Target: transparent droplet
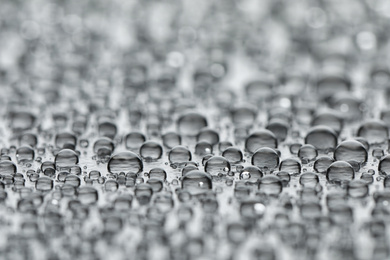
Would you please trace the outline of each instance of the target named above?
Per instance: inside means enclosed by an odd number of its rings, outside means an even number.
[[[197,136],[197,141],[200,142],[206,142],[210,144],[211,145],[217,145],[215,144],[219,143],[219,135],[215,130],[207,128],[203,128],[205,129],[201,129]]]
[[[35,186],[36,190],[44,192],[47,192],[53,189],[54,185],[53,180],[47,177],[41,177],[35,182]]]
[[[348,185],[348,195],[352,197],[353,198],[360,198],[365,197],[368,193],[369,189],[368,188],[367,182],[363,180],[352,180]]]
[[[316,149],[313,145],[307,144],[302,146],[301,146],[298,152],[298,155],[302,162],[302,163],[306,164],[310,162],[311,161],[315,160],[318,154],[317,150]]]
[[[223,151],[222,156],[226,158],[229,162],[235,164],[233,163],[238,163],[242,161],[243,159],[243,155],[240,149],[234,147],[231,147],[227,148]]]
[[[212,157],[206,161],[204,168],[206,172],[212,175],[216,175],[219,173],[226,173],[230,171],[231,167],[229,161],[223,157],[218,156],[214,156]]]
[[[370,121],[361,125],[358,131],[357,135],[366,139],[370,144],[374,144],[383,143],[388,140],[388,128],[384,122],[382,121]]]
[[[142,171],[143,169],[143,164],[141,160],[135,153],[131,152],[122,152],[112,156],[107,165],[107,168],[110,173],[115,173],[119,174],[121,172],[133,172],[138,173]]]
[[[277,176],[271,175],[266,175],[260,179],[259,185],[258,187],[260,192],[265,194],[268,195],[275,196],[273,195],[278,195],[282,192],[283,188],[283,186],[282,182]]]
[[[170,149],[176,146],[182,145],[181,144],[181,136],[179,134],[172,132],[171,132],[164,134],[162,137],[163,144],[168,148]]]
[[[301,171],[301,166],[300,162],[296,159],[292,158],[287,158],[280,163],[279,170],[285,172],[287,172],[292,175],[299,174]]]
[[[34,160],[35,154],[34,150],[31,147],[27,146],[21,146],[23,147],[19,147],[16,152],[16,157],[18,161],[18,163],[22,163],[31,162]]]
[[[137,149],[141,147],[141,146],[146,140],[145,136],[142,133],[138,132],[132,132],[128,134],[127,134],[124,139],[125,141],[125,145],[127,149]]]
[[[344,161],[337,161],[333,163],[329,166],[329,167],[326,175],[329,182],[336,183],[347,181],[351,181],[354,177],[355,173],[353,167],[348,163]]]
[[[329,167],[334,161],[334,159],[330,157],[326,156],[320,156],[314,163],[313,168],[316,172],[321,173],[326,173]]]
[[[309,187],[314,188],[319,182],[319,178],[317,174],[310,172],[306,172],[301,175],[299,180],[300,184],[306,187]]]
[[[279,162],[280,158],[278,153],[274,150],[270,148],[266,147],[258,149],[253,155],[252,158],[252,165],[259,167],[262,170],[273,170],[279,166]]]
[[[245,146],[246,150],[252,153],[256,152],[259,148],[266,147],[273,148],[277,148],[277,140],[274,134],[268,130],[260,130],[250,135],[245,141]]]
[[[56,155],[55,160],[55,165],[59,168],[63,168],[72,166],[79,163],[79,158],[77,154],[73,150],[67,149],[63,149]]]
[[[321,151],[333,151],[333,150],[337,145],[337,136],[335,132],[330,128],[326,126],[318,126],[311,128],[305,138],[305,143],[313,145],[315,148]]]
[[[170,163],[173,164],[181,164],[186,162],[191,161],[192,156],[191,153],[186,147],[182,146],[177,146],[173,148],[172,149],[168,155]]]
[[[208,190],[212,189],[212,183],[211,176],[208,174],[204,172],[195,170],[188,173],[182,179],[182,189],[187,191],[191,193],[192,194],[197,194],[202,193]]]
[[[207,127],[207,121],[205,117],[199,114],[195,113],[187,113],[178,118],[177,123],[179,133],[186,136],[196,136],[202,128]]]
[[[140,154],[142,158],[147,159],[156,160],[160,158],[161,158],[163,151],[162,146],[156,142],[152,141],[146,141],[140,148]]]
[[[336,160],[347,161],[355,161],[359,163],[363,163],[367,161],[368,156],[367,152],[365,148],[360,142],[353,140],[347,140],[349,141],[344,141],[340,143],[337,147],[334,152],[334,157]]]

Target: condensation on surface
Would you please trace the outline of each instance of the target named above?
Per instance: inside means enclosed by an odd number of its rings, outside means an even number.
[[[311,259],[389,259],[390,173],[389,136],[390,117],[389,22],[390,5],[385,1],[234,0],[220,1],[153,1],[91,1],[2,0],[0,7],[0,258],[5,259],[244,259]]]

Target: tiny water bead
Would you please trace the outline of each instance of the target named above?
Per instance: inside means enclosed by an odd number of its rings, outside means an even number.
[[[339,160],[344,161],[355,161],[359,163],[364,163],[367,161],[368,157],[367,151],[363,145],[359,142],[355,140],[348,140],[340,143],[336,148],[334,152],[334,158],[339,161]]]
[[[220,173],[226,173],[230,171],[231,170],[231,166],[228,160],[223,157],[218,156],[214,156],[207,160],[204,166],[205,171],[210,174],[212,175],[216,175]]]
[[[181,164],[191,161],[192,157],[191,153],[186,147],[182,146],[177,146],[173,148],[171,148],[173,149],[169,152],[168,157],[171,164]]]
[[[245,141],[245,149],[251,153],[253,153],[260,148],[265,147],[273,148],[277,148],[277,140],[275,136],[271,131],[267,130],[260,130],[256,132],[247,137]]]
[[[110,173],[114,173],[118,174],[122,172],[133,172],[138,173],[142,171],[143,169],[143,164],[141,159],[135,153],[131,152],[123,152],[115,155],[111,157],[107,165],[107,169]]]
[[[198,113],[190,112],[179,117],[177,121],[177,124],[178,130],[181,135],[190,136],[196,136],[202,128],[207,127],[208,124],[206,118]]]
[[[336,161],[330,165],[327,171],[326,176],[329,182],[335,183],[347,181],[351,181],[354,177],[355,176],[355,172],[352,166],[348,163],[344,161]]]
[[[337,134],[330,128],[326,126],[316,126],[312,128],[311,128],[307,134],[305,138],[305,143],[313,145],[315,148],[321,151],[332,151],[337,145]]]
[[[271,170],[271,171],[278,167],[279,165],[280,158],[278,153],[274,150],[270,148],[266,147],[258,149],[254,154],[253,154],[251,162],[252,162],[252,165],[256,166],[261,169],[267,170]]]
[[[373,120],[365,123],[360,126],[358,130],[357,135],[364,138],[371,144],[377,144],[384,143],[388,138],[388,132],[389,130],[386,124],[382,121],[377,120]]]
[[[192,194],[197,194],[206,192],[208,190],[212,189],[212,181],[211,176],[207,173],[201,171],[195,170],[188,173],[184,176],[183,177],[181,181],[181,185],[182,189],[187,191]]]
[[[146,141],[140,148],[140,154],[142,158],[147,159],[156,160],[161,158],[163,151],[162,146],[156,142],[152,141]]]

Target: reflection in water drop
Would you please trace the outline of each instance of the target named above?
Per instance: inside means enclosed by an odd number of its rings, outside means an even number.
[[[326,126],[318,126],[311,128],[311,129],[308,133],[305,138],[305,143],[313,145],[316,148],[321,151],[332,151],[337,145],[337,134],[330,128]]]
[[[196,136],[202,128],[207,127],[207,122],[206,118],[199,114],[195,113],[188,113],[178,118],[177,123],[179,133],[186,136]]]
[[[368,156],[367,152],[365,148],[360,142],[353,140],[347,140],[349,141],[344,141],[339,144],[334,152],[334,158],[339,161],[355,161],[359,163],[363,163],[367,161]]]
[[[278,167],[279,163],[279,157],[278,153],[274,150],[270,148],[266,147],[258,149],[253,155],[252,158],[252,165],[259,167],[262,170],[273,170]]]
[[[355,173],[353,167],[348,163],[344,161],[337,161],[333,163],[329,166],[329,167],[326,175],[329,182],[338,183],[338,182],[351,181],[354,177]]]
[[[277,176],[271,175],[267,175],[260,179],[259,185],[258,187],[260,192],[271,196],[275,195],[279,195],[282,192],[283,188],[282,182]]]
[[[226,173],[230,171],[231,167],[229,161],[223,157],[218,156],[214,156],[209,159],[206,162],[204,167],[206,172],[212,175],[216,175],[219,173]]]
[[[274,134],[268,130],[260,130],[250,135],[245,141],[245,147],[249,152],[253,153],[258,149],[264,147],[277,148],[277,140]]]
[[[208,190],[212,189],[212,183],[211,176],[204,172],[195,170],[188,173],[183,177],[181,182],[182,184],[182,189],[187,191],[191,193],[192,194],[197,194],[206,192]]]
[[[143,164],[141,160],[135,153],[129,152],[123,152],[112,156],[107,165],[107,170],[111,173],[131,172],[140,173],[143,169]]]

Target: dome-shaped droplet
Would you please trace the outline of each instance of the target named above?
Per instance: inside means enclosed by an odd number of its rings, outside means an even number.
[[[316,172],[321,173],[326,173],[326,172],[329,167],[334,161],[334,159],[328,156],[320,156],[314,163],[313,168]]]
[[[180,134],[187,136],[196,136],[202,128],[207,127],[207,121],[205,117],[197,113],[189,113],[182,115],[177,121],[178,130]]]
[[[290,181],[291,177],[289,173],[285,171],[281,171],[275,174],[277,175],[275,176],[279,177],[282,182],[284,187],[288,186],[287,185]]]
[[[245,141],[245,146],[246,150],[252,153],[253,153],[258,149],[263,147],[276,148],[277,148],[277,140],[275,136],[271,131],[267,130],[260,130],[250,135]]]
[[[243,155],[240,149],[233,147],[229,147],[223,151],[222,156],[226,158],[230,163],[238,163],[242,161],[243,159]]]
[[[365,197],[368,193],[369,189],[368,188],[368,184],[366,181],[362,180],[352,180],[348,185],[347,192],[348,190],[348,195],[352,197],[353,198],[360,198]]]
[[[301,175],[299,181],[300,184],[306,187],[309,187],[314,188],[319,182],[319,178],[317,174],[310,172],[306,172]]]
[[[58,153],[55,158],[55,163],[58,169],[59,168],[63,168],[72,166],[78,164],[79,160],[79,158],[75,151],[68,149],[64,149],[59,152]]]
[[[55,138],[55,144],[58,148],[62,148],[68,145],[75,147],[77,143],[77,139],[76,136],[70,133],[59,133],[61,134],[57,134]]]
[[[245,93],[248,98],[255,100],[266,98],[272,95],[273,93],[273,84],[270,82],[262,80],[256,80],[249,82],[245,87]]]
[[[38,142],[38,137],[34,134],[30,133],[26,133],[19,136],[19,144],[22,146],[26,145],[27,146],[34,147],[36,146]]]
[[[318,154],[317,150],[316,149],[313,145],[309,144],[307,144],[302,146],[301,146],[298,152],[298,157],[300,158],[302,163],[306,164],[310,162],[311,161],[315,160]]]
[[[262,170],[267,170],[271,171],[278,167],[280,158],[279,157],[278,153],[274,150],[270,148],[266,147],[264,147],[259,149],[253,154],[252,159],[252,165],[254,165],[258,167]]]
[[[200,130],[197,136],[197,141],[200,142],[206,142],[210,144],[211,145],[216,145],[219,141],[219,135],[215,130],[207,128],[205,128]]]
[[[336,134],[337,133],[340,133],[342,129],[343,125],[342,117],[341,119],[339,116],[335,113],[337,112],[323,112],[318,114],[313,118],[313,119],[311,123],[312,126],[327,126],[334,130]]]
[[[16,173],[17,169],[16,165],[10,161],[1,161],[0,164],[0,174],[3,175],[12,175]]]
[[[371,144],[376,144],[383,143],[387,141],[388,135],[388,128],[386,125],[383,121],[370,121],[361,125],[358,131],[357,135],[364,138]]]
[[[248,166],[241,170],[240,175],[239,174],[240,179],[248,180],[248,179],[257,181],[258,180],[263,177],[263,173],[262,172],[258,167],[254,166]]]
[[[359,142],[355,140],[348,140],[340,143],[336,148],[334,152],[334,158],[339,161],[355,161],[359,163],[363,163],[367,161],[368,155],[366,150],[364,146]]]
[[[162,140],[164,145],[165,146],[170,149],[176,146],[182,145],[181,144],[182,140],[180,135],[174,132],[168,132],[162,136]]]
[[[19,147],[16,151],[16,156],[18,163],[32,162],[34,160],[35,154],[34,150],[30,147],[28,146],[21,146],[23,147]]]
[[[35,186],[36,190],[40,191],[45,192],[52,190],[54,185],[53,180],[47,177],[41,177],[35,182]]]
[[[212,189],[212,183],[211,176],[208,174],[204,172],[195,170],[188,173],[182,179],[182,189],[187,191],[191,193],[192,194],[197,194],[202,193],[208,190]]]
[[[256,118],[256,112],[254,108],[246,106],[240,106],[232,109],[231,112],[232,121],[234,125],[246,128],[252,125]]]
[[[218,156],[214,156],[212,157],[206,161],[204,168],[206,172],[212,175],[216,175],[219,173],[227,173],[230,171],[231,167],[229,161],[223,157]]]
[[[64,182],[65,180],[65,184],[72,186],[77,188],[78,187],[80,186],[81,182],[80,178],[78,176],[71,174],[66,176]]]
[[[104,138],[99,138],[94,144],[93,149],[94,153],[98,154],[100,149],[101,152],[103,148],[105,150],[111,155],[111,154],[115,148],[114,144],[111,139],[110,139],[106,137],[102,137]]]
[[[36,121],[36,118],[32,113],[20,111],[13,111],[9,113],[10,123],[11,128],[16,131],[21,131],[29,129],[31,129],[34,125]]]
[[[260,192],[265,194],[268,195],[278,195],[282,192],[283,188],[283,186],[282,182],[277,176],[271,175],[266,175],[260,179],[259,185],[258,187]]]
[[[140,148],[140,154],[142,158],[147,159],[156,160],[160,158],[161,158],[163,151],[162,146],[156,142],[152,141],[146,141]]]
[[[321,151],[332,151],[337,145],[337,134],[330,128],[326,126],[317,126],[310,129],[305,138],[305,143],[313,145],[315,148]]]
[[[128,134],[127,134],[124,139],[125,141],[125,145],[127,149],[137,149],[145,142],[146,138],[142,133],[138,132],[132,132]]]
[[[388,155],[386,156],[380,160],[378,167],[378,170],[381,174],[386,175],[390,175],[390,155]]]
[[[192,156],[191,153],[186,147],[182,146],[177,146],[173,148],[171,148],[173,149],[169,152],[168,157],[171,164],[181,164],[186,162],[191,161]]]
[[[98,127],[99,135],[102,136],[107,137],[111,139],[112,139],[116,136],[117,132],[117,127],[114,123],[110,122],[101,122]]]
[[[270,121],[267,126],[266,129],[270,131],[275,135],[279,142],[280,141],[284,141],[286,138],[288,133],[289,125],[284,121],[280,119],[274,119]]]
[[[292,158],[287,158],[280,163],[279,170],[282,171],[287,172],[292,175],[299,174],[301,171],[301,166],[300,162],[296,159]]]
[[[135,153],[131,152],[122,152],[112,156],[108,163],[107,168],[110,173],[133,172],[138,173],[142,171],[143,169],[143,164],[141,160]]]
[[[211,154],[213,152],[213,148],[212,145],[207,142],[203,141],[199,142],[198,142],[195,147],[195,153],[196,155],[205,156],[203,155]]]
[[[326,174],[328,181],[339,183],[337,182],[351,181],[354,177],[355,173],[353,167],[348,163],[344,161],[337,161],[333,163],[329,166],[329,167]]]
[[[85,187],[80,187],[77,192],[77,196],[81,203],[86,204],[92,204],[98,201],[98,193],[96,189],[92,187],[84,186]]]
[[[160,180],[165,181],[167,177],[167,174],[165,170],[161,168],[154,168],[149,171],[149,178],[159,179]]]

